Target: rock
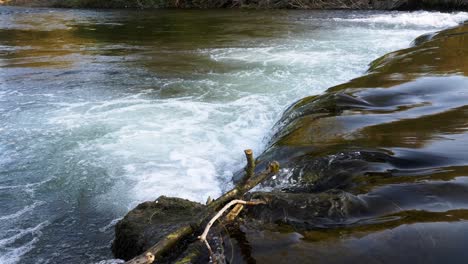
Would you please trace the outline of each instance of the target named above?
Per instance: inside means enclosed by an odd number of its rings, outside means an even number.
[[[112,250],[115,257],[121,259],[128,260],[142,253],[150,247],[155,244],[164,237],[181,227],[191,223],[197,220],[197,218],[204,209],[204,205],[184,199],[161,196],[155,202],[145,202],[140,204],[132,210],[116,225],[115,230],[116,236],[112,246]]]
[[[299,101],[289,108],[276,126],[276,132],[267,149],[256,161],[255,170],[264,170],[268,161],[275,160],[281,164],[281,171],[272,178],[262,178],[262,187],[270,192],[257,192],[245,195],[245,199],[261,199],[268,203],[245,208],[241,214],[239,225],[247,226],[248,231],[243,236],[241,227],[237,239],[238,249],[223,251],[235,255],[237,250],[246,259],[253,259],[264,253],[259,259],[265,263],[265,256],[274,261],[281,257],[285,262],[298,262],[296,257],[322,246],[322,253],[334,255],[341,250],[336,244],[344,243],[346,247],[363,237],[370,237],[400,228],[412,228],[417,231],[406,236],[384,241],[379,250],[372,249],[378,259],[386,259],[395,255],[394,251],[385,249],[392,241],[403,250],[421,240],[421,226],[414,228],[417,223],[429,223],[443,234],[447,227],[458,229],[461,224],[468,226],[462,219],[468,219],[466,187],[468,160],[465,155],[468,144],[468,67],[468,23],[442,32],[419,38],[413,47],[388,54],[373,62],[367,75],[329,89],[322,95],[309,97]],[[143,203],[129,213],[116,227],[116,240],[112,248],[116,257],[127,259],[140,253],[166,235],[179,227],[196,221],[204,205],[181,199],[162,197],[155,202]],[[206,257],[203,246],[197,241],[170,258],[182,263],[193,262],[196,256]],[[302,247],[296,247],[289,244],[282,251],[278,247],[285,240],[284,232],[299,232],[306,239],[313,237],[314,244],[306,245],[296,239],[292,242]],[[455,232],[446,239],[457,245],[464,245],[464,239]],[[416,248],[418,257],[431,254],[436,248],[423,247]],[[270,245],[271,238],[263,234],[280,234],[279,243]],[[362,254],[343,257],[348,262],[359,261]],[[459,259],[466,251],[463,246],[453,254]],[[352,253],[364,245],[357,242],[351,248]],[[352,234],[352,240],[342,240],[343,234]],[[457,212],[452,211],[454,204],[463,208]],[[312,254],[300,263],[312,262]],[[439,257],[445,258],[452,253],[442,252]],[[284,255],[296,248],[298,254]],[[330,237],[334,237],[333,244],[326,241]],[[431,238],[431,247],[437,243]],[[416,263],[408,259],[406,263]]]
[[[316,192],[331,189],[342,189],[354,193],[366,185],[374,186],[377,179],[387,179],[404,176],[424,175],[427,168],[441,168],[445,166],[456,166],[468,163],[453,152],[455,146],[450,143],[456,141],[458,146],[467,145],[467,137],[461,135],[448,141],[443,136],[449,134],[465,135],[467,113],[465,109],[468,96],[465,91],[468,84],[468,69],[466,65],[468,53],[468,23],[458,27],[419,38],[415,46],[388,54],[374,61],[367,75],[329,89],[323,94],[302,99],[288,109],[276,126],[274,135],[266,151],[258,158],[257,167],[261,168],[267,160],[278,160],[282,165],[282,170],[276,178],[265,182],[263,186],[293,192]],[[437,151],[424,148],[437,142]]]
[[[252,222],[259,221],[264,224],[286,224],[292,226],[295,230],[300,229],[304,230],[313,227],[339,223],[351,217],[356,217],[365,214],[367,210],[366,202],[356,196],[341,190],[330,190],[325,192],[313,194],[314,193],[289,193],[273,192],[269,193],[263,192],[258,192],[250,194],[250,199],[258,199],[266,201],[266,204],[245,208],[245,222]]]
[[[290,161],[290,168],[280,173],[275,177],[264,181],[261,186],[294,193],[304,192],[309,193],[314,193],[334,189],[340,189],[347,190],[360,184],[353,181],[355,177],[368,174],[389,174],[386,169],[388,167],[386,163],[392,163],[392,157],[383,152],[373,151],[355,151],[353,152],[343,152],[327,155],[323,157],[305,156],[299,159]]]

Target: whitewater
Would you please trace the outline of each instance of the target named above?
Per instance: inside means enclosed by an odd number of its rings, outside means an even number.
[[[204,202],[209,196],[214,198],[230,187],[232,174],[243,167],[243,150],[249,148],[259,155],[264,149],[272,128],[286,107],[302,97],[321,93],[327,88],[365,74],[370,62],[386,53],[407,47],[420,35],[454,26],[468,19],[468,13],[413,12],[275,11],[172,11],[163,13],[151,12],[36,9],[0,7],[0,263],[91,263],[111,258],[110,245],[113,238],[113,226],[126,212],[141,202],[155,199],[161,195],[174,196]]]

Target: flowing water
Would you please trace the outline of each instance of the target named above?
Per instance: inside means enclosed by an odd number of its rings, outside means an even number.
[[[203,202],[208,196],[215,197],[228,187],[233,173],[243,166],[243,149],[253,148],[256,153],[261,152],[270,136],[270,129],[288,105],[305,96],[321,93],[327,88],[363,74],[369,62],[388,52],[409,46],[416,36],[455,25],[468,19],[468,13],[311,11],[105,11],[15,8],[0,7],[0,263],[89,263],[111,258],[110,246],[115,222],[140,201],[153,200],[161,195],[177,196]]]

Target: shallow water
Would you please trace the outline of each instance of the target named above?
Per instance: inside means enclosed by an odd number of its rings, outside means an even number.
[[[357,261],[368,263],[466,263],[466,233],[468,226],[468,161],[466,151],[468,145],[467,128],[468,112],[466,108],[468,83],[468,22],[457,27],[421,37],[413,47],[390,53],[374,61],[366,75],[329,89],[323,95],[303,98],[287,110],[277,125],[277,132],[272,138],[271,145],[259,160],[281,160],[283,171],[262,184],[270,190],[280,189],[284,192],[275,194],[278,198],[262,208],[248,209],[264,222],[266,228],[251,227],[247,220],[245,235],[251,249],[247,255],[261,262],[285,263],[289,262],[347,263]]]
[[[139,202],[154,199],[163,194],[203,201],[209,196],[215,197],[228,187],[233,173],[243,166],[242,149],[253,148],[257,154],[262,151],[270,137],[270,129],[287,106],[304,96],[321,93],[327,88],[363,74],[369,62],[390,51],[410,46],[414,38],[424,33],[456,25],[468,18],[468,13],[445,14],[422,12],[414,13],[314,11],[110,11],[31,9],[0,7],[0,263],[90,263],[111,257],[110,248],[115,221]]]

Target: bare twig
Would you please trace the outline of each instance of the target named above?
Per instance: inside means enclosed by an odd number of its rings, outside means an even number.
[[[204,230],[204,232],[197,238],[200,240],[205,243],[211,255],[212,251],[206,238],[211,227],[218,218],[221,217],[224,212],[232,206],[237,204],[248,205],[254,205],[263,204],[266,202],[262,201],[252,201],[236,200],[232,200],[227,204],[220,210],[218,212],[208,223]]]
[[[232,189],[217,199],[210,202],[206,205],[206,216],[202,217],[198,219],[194,219],[194,223],[183,227],[166,236],[157,243],[140,255],[126,262],[126,264],[149,264],[148,259],[148,253],[154,256],[154,260],[158,260],[163,254],[168,252],[176,245],[198,230],[207,219],[209,219],[209,214],[215,211],[220,210],[211,220],[212,222],[205,230],[201,236],[208,249],[211,250],[207,241],[206,240],[206,236],[210,228],[216,220],[218,218],[229,208],[234,204],[249,205],[254,205],[264,202],[251,202],[239,200],[242,196],[257,185],[278,172],[279,170],[279,163],[276,161],[269,163],[265,170],[255,175],[254,173],[255,167],[255,160],[251,151],[247,150],[245,152],[247,160],[246,176],[242,182]]]
[[[245,169],[246,174],[243,181],[246,182],[246,181],[254,176],[255,166],[255,160],[253,156],[253,151],[250,149],[248,149],[244,151],[246,157],[247,163],[247,165]]]

